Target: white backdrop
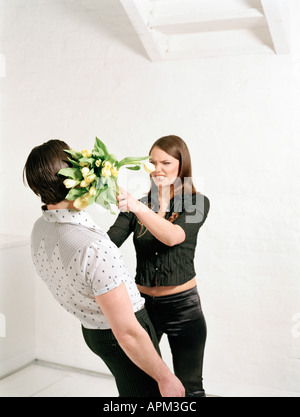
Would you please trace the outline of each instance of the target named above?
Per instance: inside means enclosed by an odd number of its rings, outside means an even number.
[[[197,280],[208,327],[204,375],[206,392],[219,395],[300,395],[300,339],[297,329],[300,310],[300,163],[299,117],[300,93],[300,19],[299,2],[293,12],[293,56],[247,56],[151,63],[118,0],[3,0],[5,21],[1,50],[7,61],[6,78],[0,81],[5,100],[3,112],[1,168],[1,233],[29,236],[34,221],[40,216],[40,200],[22,185],[22,170],[27,156],[33,147],[51,138],[63,139],[79,150],[92,147],[96,135],[105,141],[113,153],[121,157],[146,155],[155,139],[167,134],[176,134],[186,140],[191,152],[195,179],[199,187],[211,200],[211,211],[206,224],[200,233],[196,259]],[[89,352],[81,337],[79,324],[53,301],[42,283],[36,280],[35,293],[35,346],[37,358],[105,372],[105,366]],[[135,254],[130,240],[122,249],[130,272],[135,272]],[[92,212],[104,229],[108,229],[115,217],[92,208]],[[171,365],[171,357],[165,340],[163,350],[166,361]],[[137,192],[135,183],[130,179],[130,191]],[[147,192],[147,174],[141,173],[145,186]],[[124,173],[120,181],[128,185]]]

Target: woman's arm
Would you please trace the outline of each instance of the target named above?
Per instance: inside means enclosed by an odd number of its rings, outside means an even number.
[[[168,246],[174,246],[179,244],[183,242],[186,238],[184,230],[179,226],[171,223],[154,212],[148,207],[133,197],[123,189],[120,188],[120,195],[118,196],[119,206],[120,211],[129,211],[133,212],[149,231],[150,233],[163,243]]]
[[[185,393],[184,387],[175,375],[170,371],[157,352],[148,334],[142,327],[136,319],[127,290],[126,286],[123,282],[115,289],[101,296],[96,296],[96,301],[110,324],[112,330],[118,342],[128,357],[141,369],[152,378],[157,381],[162,397],[183,397]]]
[[[107,233],[113,243],[118,247],[119,247],[123,244],[133,231],[134,230],[133,225],[133,219],[135,216],[131,213],[125,212],[121,212],[115,222],[110,228]]]

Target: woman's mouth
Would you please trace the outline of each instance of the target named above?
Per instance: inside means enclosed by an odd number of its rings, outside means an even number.
[[[160,176],[155,176],[155,179],[160,182],[164,181],[166,178],[166,176],[158,175]]]

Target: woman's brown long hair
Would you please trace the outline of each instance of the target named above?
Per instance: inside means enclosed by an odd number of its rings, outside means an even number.
[[[174,184],[173,190],[171,190],[171,199],[174,195],[185,194],[190,194],[192,195],[198,193],[193,183],[192,176],[192,169],[191,158],[189,150],[187,145],[184,140],[177,136],[173,135],[168,135],[170,136],[165,136],[157,140],[152,146],[149,153],[149,155],[156,146],[165,152],[179,161],[179,171],[178,178]],[[153,181],[151,179],[151,189],[149,193],[156,187]]]

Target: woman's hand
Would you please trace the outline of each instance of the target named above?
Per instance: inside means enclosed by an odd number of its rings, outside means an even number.
[[[119,210],[122,212],[131,212],[135,213],[138,218],[154,237],[160,241],[164,244],[171,247],[179,244],[183,242],[186,238],[183,228],[178,225],[173,224],[164,218],[160,217],[157,213],[153,212],[148,206],[142,203],[129,194],[126,190],[120,188],[120,192],[118,198],[117,196]]]
[[[140,202],[131,195],[124,189],[120,187],[119,189],[120,193],[117,197],[118,203],[118,207],[121,212],[131,212],[136,213],[140,210],[141,204]]]

